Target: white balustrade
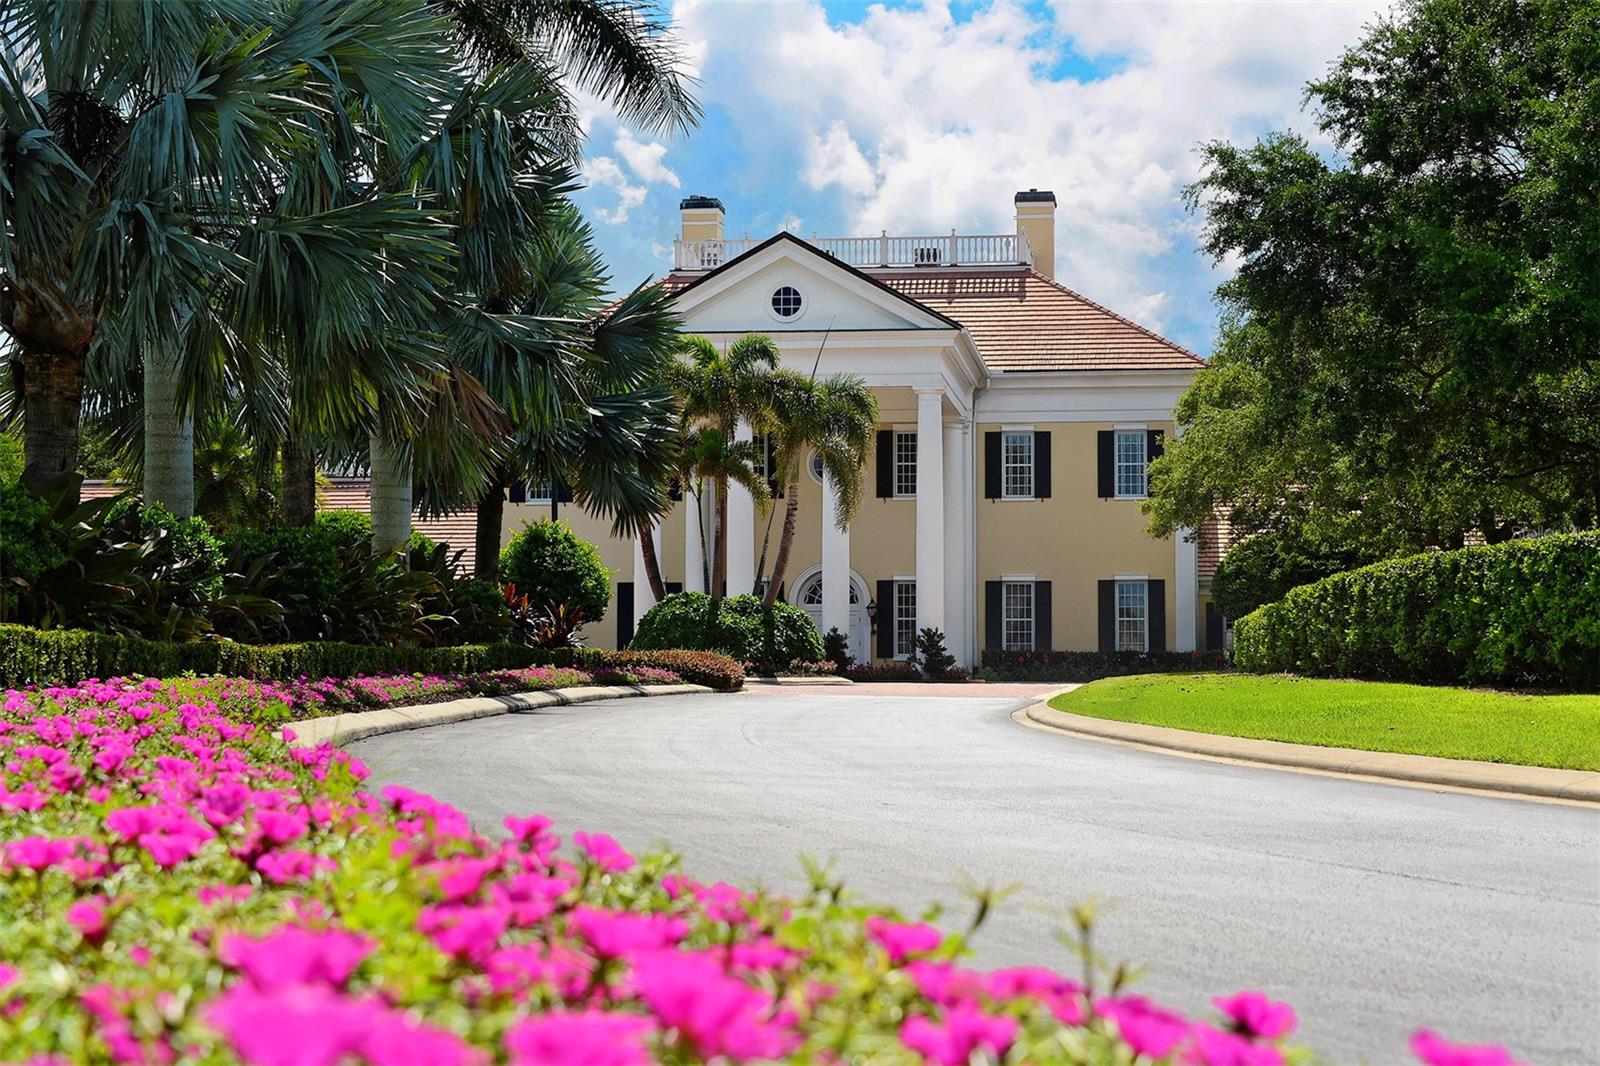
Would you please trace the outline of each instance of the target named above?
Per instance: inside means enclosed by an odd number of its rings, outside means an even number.
[[[885,232],[875,237],[811,237],[808,243],[843,263],[859,268],[1011,265],[1032,264],[1032,253],[1025,234],[1015,233],[981,235],[961,235],[953,231],[947,234],[923,236],[892,236]],[[758,239],[746,237],[733,239],[690,241],[674,241],[674,270],[697,271],[713,269],[763,243]]]

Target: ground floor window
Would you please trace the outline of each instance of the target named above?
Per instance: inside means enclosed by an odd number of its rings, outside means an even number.
[[[1003,585],[1002,608],[1002,633],[1004,649],[1008,651],[1027,651],[1035,648],[1035,586],[1033,581],[1005,581]]]
[[[1116,585],[1116,650],[1121,651],[1131,651],[1144,652],[1148,650],[1149,625],[1148,584],[1145,580],[1117,580]]]
[[[914,580],[896,580],[894,588],[894,656],[898,659],[909,658],[915,649],[917,613],[916,584]]]

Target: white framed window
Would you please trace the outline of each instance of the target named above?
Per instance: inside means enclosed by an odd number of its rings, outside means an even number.
[[[790,320],[799,316],[803,308],[803,298],[798,289],[791,285],[783,285],[774,290],[770,300],[770,304],[773,314],[781,320]]]
[[[1115,430],[1115,494],[1117,499],[1143,498],[1147,497],[1148,433],[1144,430]]]
[[[896,498],[906,498],[915,497],[917,485],[917,435],[916,431],[894,430],[894,494]]]
[[[554,495],[552,483],[548,478],[535,482],[529,482],[526,487],[526,502],[532,504],[547,504],[553,501]]]
[[[1035,648],[1035,583],[1030,580],[1005,580],[1002,584],[1002,639],[1004,649],[1008,651],[1027,651]]]
[[[915,579],[896,579],[894,586],[894,658],[903,660],[910,657],[915,649],[917,613],[917,592]]]
[[[1118,579],[1115,583],[1116,625],[1116,650],[1146,652],[1149,646],[1149,621],[1148,582],[1143,579],[1132,580]]]
[[[1035,436],[1032,430],[1010,430],[1002,432],[1001,449],[1002,498],[1013,500],[1035,498],[1034,463]]]

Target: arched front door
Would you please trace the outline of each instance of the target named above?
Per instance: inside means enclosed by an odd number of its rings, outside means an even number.
[[[849,634],[851,655],[858,660],[868,660],[872,657],[870,625],[866,607],[869,600],[864,582],[853,570],[850,575],[849,590],[850,615]],[[797,594],[793,602],[807,611],[820,634],[826,632],[822,624],[822,588],[820,568],[814,568],[801,576],[796,586]]]

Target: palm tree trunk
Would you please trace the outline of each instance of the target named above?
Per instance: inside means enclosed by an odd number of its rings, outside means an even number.
[[[796,530],[799,505],[799,482],[791,481],[788,486],[788,497],[786,503],[785,516],[771,579],[767,584],[764,600],[765,606],[770,607],[774,604],[784,579]]]
[[[507,475],[500,471],[478,502],[475,519],[475,538],[474,577],[487,581],[494,582],[498,580],[498,564],[501,545]]]
[[[725,474],[717,478],[716,521],[714,544],[714,553],[711,577],[711,586],[708,591],[714,603],[719,603],[725,595],[726,575],[727,570],[729,481]]]
[[[647,579],[655,602],[659,603],[666,598],[666,590],[661,574],[651,527],[645,527],[640,532],[639,536],[642,559]]]
[[[178,404],[178,363],[175,354],[151,346],[144,355],[144,443],[143,496],[146,504],[159,504],[178,517],[190,517],[194,511],[194,437],[192,416],[180,410]]]
[[[79,431],[84,380],[84,356],[80,353],[57,353],[26,349],[23,353],[24,465],[22,484],[31,491],[38,492],[51,480],[76,467],[79,453]]]
[[[371,494],[370,511],[373,529],[372,548],[375,555],[405,550],[412,531],[412,469],[410,459],[401,448],[392,446],[377,433],[370,437]]]
[[[316,462],[314,453],[307,449],[294,429],[290,428],[282,444],[282,517],[285,525],[292,527],[311,525],[315,518],[315,498]]]

